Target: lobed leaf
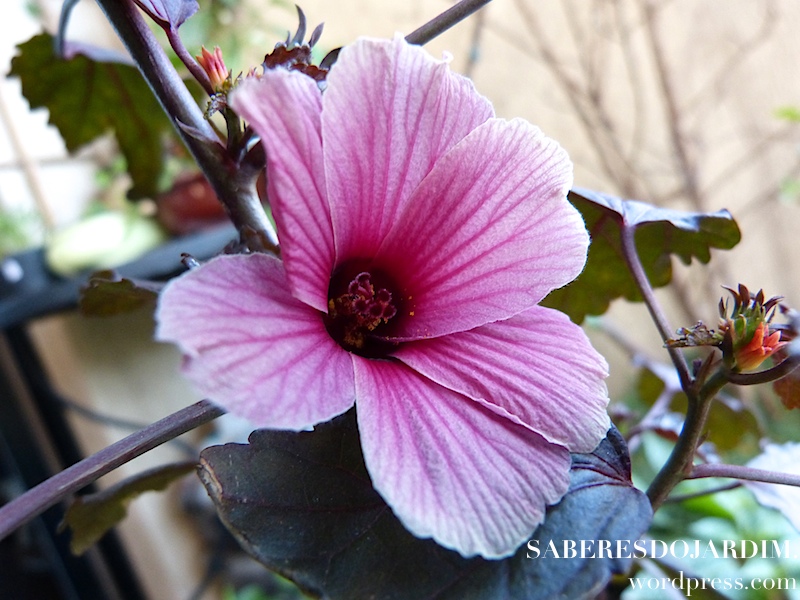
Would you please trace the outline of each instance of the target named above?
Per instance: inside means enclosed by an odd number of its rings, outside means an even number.
[[[57,127],[67,147],[72,152],[112,130],[126,161],[134,185],[128,194],[131,199],[154,195],[164,164],[162,137],[172,130],[169,121],[138,70],[133,66],[116,61],[107,56],[108,61],[96,61],[89,57],[84,49],[76,46],[71,49],[69,58],[63,59],[55,55],[52,35],[40,34],[18,46],[19,54],[13,58],[10,75],[20,77],[23,93],[32,108],[48,108],[50,123]]]
[[[612,300],[622,297],[632,301],[642,301],[641,296],[626,263],[622,247],[622,230],[634,227],[636,248],[652,287],[661,287],[668,284],[672,277],[671,255],[676,255],[687,265],[695,258],[704,263],[710,262],[710,248],[731,249],[740,241],[741,236],[738,226],[727,210],[710,213],[698,213],[659,208],[639,201],[627,200],[589,190],[577,189],[569,192],[569,199],[583,216],[592,240],[585,268],[579,277],[565,287],[553,291],[542,304],[566,312],[575,322],[581,323],[586,315],[604,314]]]
[[[266,566],[291,579],[308,592],[324,598],[369,598],[458,600],[496,597],[525,600],[592,597],[605,586],[611,574],[627,569],[627,559],[580,557],[564,558],[565,545],[574,540],[635,540],[647,529],[652,515],[647,498],[630,483],[630,462],[624,442],[615,428],[593,453],[573,456],[572,484],[565,498],[549,510],[545,523],[532,533],[531,542],[540,554],[525,546],[507,560],[491,561],[478,558],[467,559],[432,542],[410,535],[372,487],[362,456],[353,410],[309,432],[254,431],[247,445],[231,444],[207,448],[202,452],[200,474],[223,521],[247,551]]]

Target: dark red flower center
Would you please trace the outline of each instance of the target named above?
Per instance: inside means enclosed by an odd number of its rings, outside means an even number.
[[[365,357],[378,358],[387,356],[396,345],[385,339],[386,324],[398,313],[397,301],[390,290],[391,284],[386,276],[379,271],[357,270],[357,264],[351,264],[339,269],[332,278],[329,290],[328,313],[325,317],[325,325],[331,337],[346,350]]]

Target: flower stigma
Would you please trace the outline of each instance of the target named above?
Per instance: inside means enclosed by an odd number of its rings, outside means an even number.
[[[383,285],[386,277],[378,271],[372,272],[365,270],[359,271],[353,276],[354,268],[351,264],[349,268],[339,269],[332,279],[329,291],[328,312],[324,320],[328,332],[334,340],[346,350],[355,354],[372,358],[386,357],[395,346],[381,335],[381,331],[391,319],[397,315],[398,309],[389,286]]]

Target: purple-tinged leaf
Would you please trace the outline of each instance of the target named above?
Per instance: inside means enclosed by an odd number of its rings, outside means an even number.
[[[647,498],[630,483],[630,462],[623,439],[614,428],[593,453],[573,455],[572,486],[560,503],[548,510],[546,521],[531,536],[531,545],[539,550],[538,556],[527,546],[522,546],[514,556],[504,560],[466,559],[428,540],[418,539],[407,532],[373,488],[362,459],[354,413],[350,412],[309,432],[254,431],[247,445],[231,444],[206,448],[201,455],[201,476],[224,522],[247,551],[265,565],[291,579],[307,591],[327,599],[384,598],[419,600],[460,600],[494,598],[529,600],[592,597],[606,585],[611,573],[627,570],[627,558],[592,558],[563,556],[571,540],[607,540],[614,546],[618,540],[636,540],[650,524],[651,512]]]
[[[134,0],[138,6],[163,28],[176,30],[190,17],[198,10],[199,6],[197,0]]]
[[[637,251],[652,287],[663,287],[671,281],[672,273],[671,255],[676,255],[687,265],[695,258],[704,263],[710,262],[710,248],[731,249],[740,241],[741,236],[738,226],[726,209],[712,213],[688,212],[661,208],[634,200],[623,200],[614,196],[583,189],[575,189],[569,193],[569,199],[583,216],[592,241],[584,271],[572,283],[551,293],[542,304],[567,312],[574,321],[579,323],[588,315],[604,314],[612,300],[622,297],[632,301],[641,301],[641,296],[624,259],[621,234],[624,228],[634,228]]]

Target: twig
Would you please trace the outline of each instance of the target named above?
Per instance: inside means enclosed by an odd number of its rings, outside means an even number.
[[[751,373],[738,373],[729,371],[725,374],[729,382],[738,385],[756,385],[775,381],[793,372],[800,364],[800,355],[791,355],[778,364],[768,369],[762,371]]]
[[[244,169],[227,155],[218,135],[206,119],[132,0],[97,0],[100,6],[131,55],[184,142],[209,181],[218,197],[225,207],[233,223],[243,237],[246,230],[254,231],[277,245],[277,236],[261,205],[255,186],[258,173],[255,169]]]
[[[634,185],[630,173],[635,172],[619,144],[619,140],[614,133],[611,119],[597,98],[593,98],[590,90],[580,84],[567,70],[554,52],[558,45],[547,38],[545,30],[540,24],[533,10],[522,0],[514,0],[523,20],[536,45],[535,51],[560,87],[582,126],[602,170],[609,179],[617,183],[623,196],[630,198],[642,197],[640,190]],[[647,179],[641,179],[640,183],[647,197],[655,197],[647,188]],[[507,34],[509,41],[516,44],[514,34]],[[525,47],[525,51],[531,53],[530,49]]]
[[[686,478],[693,479],[716,477],[731,478],[741,480],[767,483],[794,486],[800,487],[800,475],[766,470],[737,465],[722,464],[714,463],[695,465]]]
[[[16,529],[37,516],[66,496],[79,490],[104,475],[135,458],[172,439],[222,415],[225,411],[207,400],[203,400],[168,416],[80,461],[41,483],[0,508],[0,541]]]
[[[202,87],[206,93],[210,96],[214,95],[214,90],[208,75],[188,51],[182,41],[177,30],[169,26],[165,31],[170,45],[175,53]]]
[[[672,504],[679,503],[689,500],[739,488],[742,484],[738,482],[734,482],[723,485],[717,486],[704,490],[678,495],[671,496],[664,502]]]
[[[136,431],[147,427],[149,423],[143,422],[139,422],[101,413],[97,410],[88,408],[65,397],[57,395],[54,400],[66,409],[71,411],[88,420],[115,428],[127,431]],[[179,447],[186,454],[191,454],[196,452],[196,447],[177,438],[169,441]]]
[[[623,223],[621,235],[623,251],[626,262],[663,341],[665,344],[673,335],[673,330],[670,326],[654,294],[638,255],[635,244],[635,228]],[[688,365],[682,353],[678,349],[667,346],[667,351],[678,372],[682,388],[689,396],[692,380]]]
[[[412,44],[423,45],[430,41],[472,14],[490,2],[492,0],[461,0],[460,2],[415,30],[406,36],[406,41]]]

